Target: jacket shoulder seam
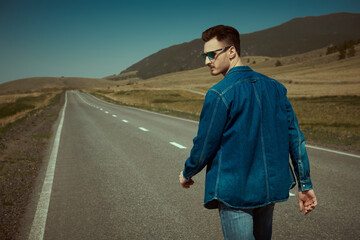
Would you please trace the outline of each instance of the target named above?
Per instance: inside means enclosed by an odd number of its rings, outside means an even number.
[[[224,104],[227,109],[229,108],[229,106],[224,96],[223,95],[225,94],[221,93],[215,89],[210,89],[209,91],[215,92],[220,98]]]

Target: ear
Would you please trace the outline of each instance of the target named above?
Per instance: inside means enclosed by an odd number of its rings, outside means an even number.
[[[230,59],[234,59],[235,58],[237,54],[236,50],[234,46],[231,46],[229,49],[229,57]]]

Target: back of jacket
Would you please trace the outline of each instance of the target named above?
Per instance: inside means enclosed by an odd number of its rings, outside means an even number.
[[[275,80],[253,71],[249,67],[242,66],[231,69],[223,80],[214,86],[208,91],[200,118],[198,134],[194,139],[194,144],[189,159],[185,162],[184,176],[189,179],[200,171],[203,167],[207,166],[205,193],[205,208],[216,208],[218,201],[235,208],[250,208],[263,206],[273,202],[286,201],[289,196],[289,189],[295,184],[289,161],[289,152],[292,158],[295,172],[298,179],[300,191],[312,188],[307,154],[305,147],[305,140],[298,126],[296,117],[286,96],[286,88]]]

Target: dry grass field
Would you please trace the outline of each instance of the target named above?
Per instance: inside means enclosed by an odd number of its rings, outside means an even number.
[[[121,83],[105,79],[71,77],[70,77],[35,77],[31,78],[21,79],[0,84],[0,129],[6,125],[24,117],[30,112],[40,109],[48,105],[54,96],[67,89],[84,89],[103,88],[107,88],[119,86],[119,84]]]
[[[355,57],[338,60],[338,53],[326,55],[326,48],[313,51],[308,53],[279,58],[261,57],[244,57],[242,60],[244,64],[259,72],[274,78],[284,84],[288,90],[288,95],[298,116],[303,131],[309,142],[350,151],[360,152],[360,53],[360,47],[358,44]],[[210,76],[208,67],[187,71],[172,73],[145,80],[133,79],[127,79],[122,81],[116,86],[104,89],[95,89],[87,91],[107,100],[127,105],[145,108],[170,114],[179,115],[179,112],[186,112],[192,120],[199,118],[204,97],[208,89],[222,79],[222,76]],[[282,66],[275,67],[277,61],[281,62]]]
[[[29,93],[36,92],[48,92],[53,90],[74,89],[81,89],[104,88],[118,85],[120,83],[106,79],[90,78],[68,77],[31,77],[33,78],[28,78],[11,81],[0,84],[0,95],[7,94]]]
[[[338,61],[338,53],[326,55],[326,48],[312,51],[308,53],[279,58],[261,57],[244,57],[242,60],[244,65],[248,65],[254,70],[274,78],[283,83],[288,88],[288,97],[308,97],[348,95],[360,95],[360,46],[356,46],[356,56]],[[120,87],[113,86],[111,89],[114,93],[119,90],[123,91],[134,90],[183,90],[205,94],[210,87],[222,79],[222,76],[211,77],[207,66],[198,69],[167,74],[145,80],[131,79],[119,81]],[[275,63],[279,60],[283,65],[275,68]]]
[[[0,95],[0,129],[8,124],[13,122],[26,116],[30,112],[35,111],[48,105],[55,96],[62,91],[51,91],[49,92],[36,92],[30,93],[16,94]]]

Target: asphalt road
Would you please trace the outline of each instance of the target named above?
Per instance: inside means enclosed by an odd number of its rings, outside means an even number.
[[[217,210],[208,210],[203,207],[204,179],[204,172],[194,177],[195,183],[191,189],[182,189],[177,179],[192,146],[192,139],[196,135],[198,124],[195,122],[104,102],[88,94],[68,91],[57,155],[47,210],[42,213],[45,217],[43,236],[30,235],[30,238],[45,239],[223,239]],[[273,229],[273,239],[359,239],[360,233],[360,191],[357,185],[360,181],[359,173],[360,165],[359,158],[308,148],[311,165],[312,180],[319,204],[315,211],[304,217],[299,211],[296,196],[292,196],[288,201],[275,206]],[[26,232],[42,227],[35,220]],[[28,211],[35,215],[35,209]],[[37,189],[40,195],[41,187]],[[295,195],[297,190],[291,190]]]

